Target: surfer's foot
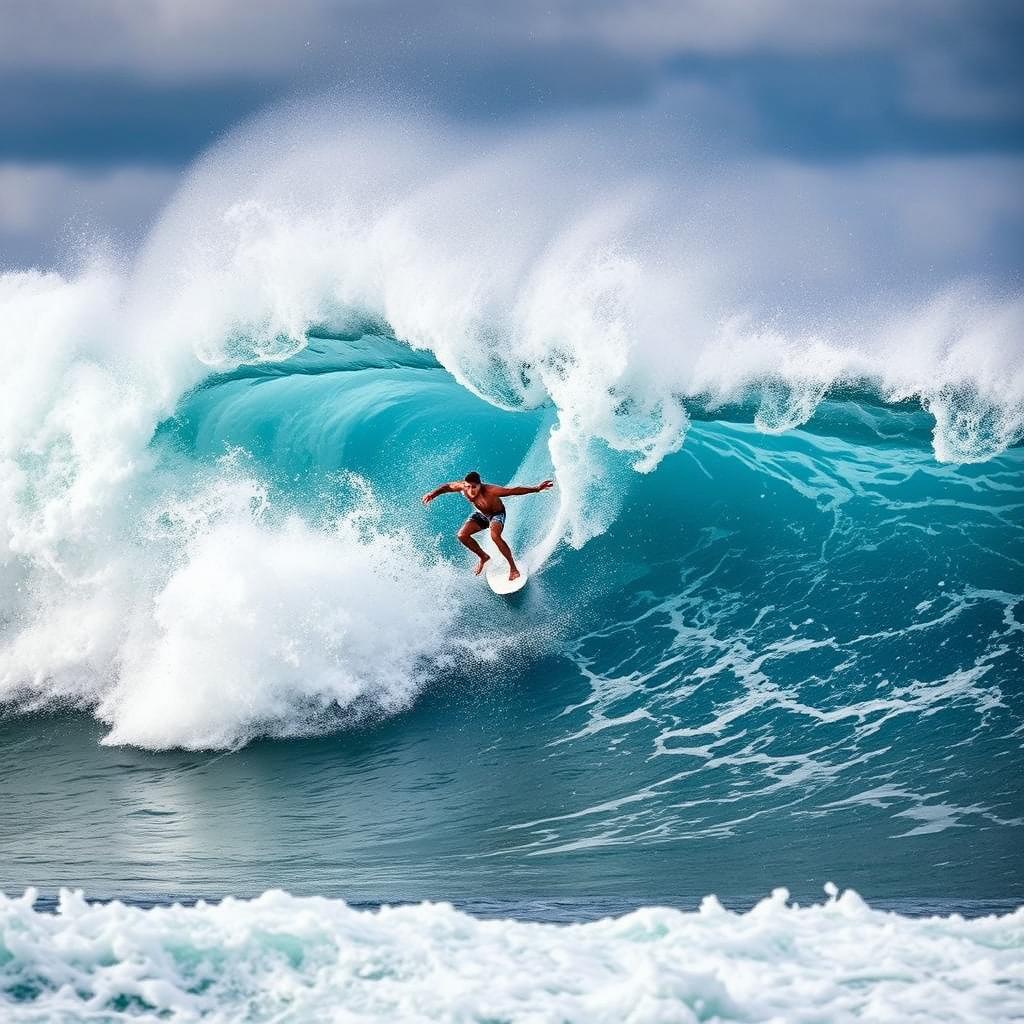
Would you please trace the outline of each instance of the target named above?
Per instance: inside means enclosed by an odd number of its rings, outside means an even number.
[[[510,571],[509,578],[509,582],[514,581],[520,577],[521,573],[517,568],[513,567]]]
[[[489,560],[490,556],[485,554],[481,556],[477,565],[473,570],[473,574],[479,576],[482,572],[487,561]]]

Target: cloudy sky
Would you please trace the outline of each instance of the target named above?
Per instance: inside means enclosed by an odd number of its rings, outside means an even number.
[[[1024,147],[1024,7],[1014,0],[523,0],[280,0],[0,0],[0,266],[63,266],[90,246],[106,241],[121,252],[135,245],[191,161],[229,128],[272,102],[306,91],[413,97],[459,120],[513,121],[565,115],[587,107],[638,108],[678,96],[737,154],[767,155],[848,174],[886,157],[916,158],[942,168],[993,166],[1003,192],[1017,188]]]

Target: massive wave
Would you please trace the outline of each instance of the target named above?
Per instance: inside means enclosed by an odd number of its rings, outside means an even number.
[[[892,718],[964,706],[986,723],[1006,709],[1006,667],[1019,656],[1024,302],[997,282],[921,272],[920,255],[884,235],[892,198],[879,193],[881,174],[856,180],[764,162],[723,161],[695,131],[667,130],[656,115],[610,132],[599,117],[501,133],[417,115],[305,103],[281,108],[239,131],[199,162],[130,266],[93,261],[74,274],[18,272],[0,278],[4,400],[0,407],[0,698],[10,713],[55,706],[87,708],[110,727],[106,743],[210,749],[331,729],[407,707],[432,679],[499,671],[509,658],[559,656],[594,683],[585,730],[628,722],[660,752],[709,759],[731,724],[797,733],[813,721],[839,724],[825,751],[795,753],[781,773],[829,774],[838,755],[870,758],[869,736]],[[521,605],[498,604],[467,577],[451,535],[465,510],[416,504],[421,491],[473,468],[498,481],[555,475],[557,491],[513,505],[508,533],[538,577]]]

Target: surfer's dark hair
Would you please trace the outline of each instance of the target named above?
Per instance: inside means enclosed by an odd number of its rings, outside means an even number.
[[[471,471],[464,477],[464,482],[472,484],[481,484],[481,478],[479,473],[475,471]]]

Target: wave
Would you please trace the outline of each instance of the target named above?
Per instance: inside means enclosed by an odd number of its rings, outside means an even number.
[[[782,484],[812,504],[772,508],[769,522],[811,534],[842,505],[889,511],[906,539],[928,526],[910,509],[954,491],[964,530],[987,516],[1012,560],[1020,540],[1012,524],[1024,414],[1023,300],[996,285],[951,283],[923,296],[910,274],[874,295],[867,251],[839,258],[830,236],[828,175],[799,183],[817,199],[799,207],[799,246],[768,242],[792,236],[793,181],[739,164],[723,177],[685,134],[671,137],[638,123],[612,133],[600,121],[489,133],[404,114],[311,105],[282,108],[247,126],[200,161],[130,267],[93,267],[70,277],[32,272],[0,278],[5,403],[0,403],[0,701],[17,712],[56,704],[88,708],[111,727],[106,742],[211,748],[326,729],[407,707],[424,686],[470,658],[493,664],[510,645],[541,653],[602,622],[601,596],[642,570],[608,554],[617,546],[663,551],[665,517],[678,519],[699,474],[718,473],[718,499]],[[509,534],[538,576],[544,607],[500,608],[480,623],[478,594],[457,581],[449,526],[415,508],[416,494],[475,465],[496,480],[555,475],[557,494],[517,505]],[[1005,573],[991,573],[991,590],[1014,593]],[[568,581],[598,564],[603,568],[584,588]],[[823,277],[817,263],[826,253],[839,269]],[[844,523],[864,544],[870,530]],[[978,532],[963,550],[987,547]]]
[[[708,896],[696,913],[652,908],[589,924],[566,926],[471,918],[444,904],[423,904],[362,913],[338,901],[269,892],[255,900],[141,909],[118,904],[87,904],[80,893],[62,892],[56,915],[35,911],[33,891],[18,900],[0,896],[0,1004],[11,1022],[101,1015],[104,1020],[301,1020],[342,1014],[375,1019],[451,1020],[456,1019],[603,1021],[779,1019],[849,1021],[873,1015],[929,1019],[938,1011],[949,1021],[1007,1020],[1024,1012],[1024,979],[1020,977],[1019,949],[1024,937],[1024,911],[973,920],[954,917],[915,919],[872,910],[851,890],[839,895],[830,884],[828,902],[803,908],[787,905],[786,890],[778,890],[746,914],[732,913]]]

